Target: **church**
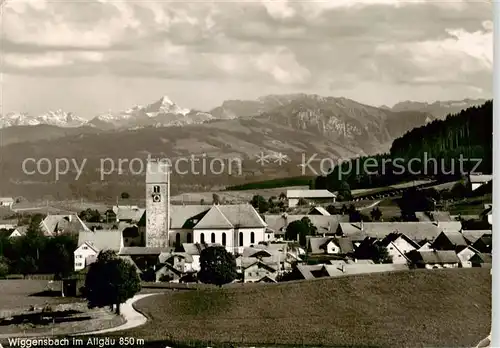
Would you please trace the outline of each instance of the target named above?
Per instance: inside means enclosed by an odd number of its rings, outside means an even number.
[[[146,209],[142,220],[145,227],[145,246],[151,248],[179,247],[184,243],[217,244],[224,246],[231,253],[241,253],[244,247],[248,247],[264,241],[269,241],[274,238],[273,231],[269,230],[266,223],[255,209],[249,204],[221,205],[217,204],[211,205],[171,205],[170,200],[170,173],[164,162],[150,161],[147,166],[146,179]]]

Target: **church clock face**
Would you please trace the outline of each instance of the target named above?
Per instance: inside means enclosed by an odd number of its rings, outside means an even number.
[[[161,202],[161,195],[159,194],[153,194],[152,198],[155,203]]]

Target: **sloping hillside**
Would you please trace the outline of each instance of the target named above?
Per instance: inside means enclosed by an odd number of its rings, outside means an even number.
[[[197,341],[202,346],[209,343],[232,342],[236,344],[253,344],[266,345],[283,344],[291,346],[381,347],[456,347],[473,346],[489,334],[491,315],[491,282],[490,269],[427,270],[329,278],[297,282],[183,292],[154,296],[137,302],[137,308],[148,316],[149,320],[144,326],[119,334],[144,338],[149,342],[163,341],[174,345]]]

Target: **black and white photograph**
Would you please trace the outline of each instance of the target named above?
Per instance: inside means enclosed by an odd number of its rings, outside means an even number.
[[[160,348],[441,347],[485,348],[500,344],[492,334],[492,227],[494,219],[493,164],[494,31],[498,33],[493,0],[0,0],[0,347],[156,347]]]

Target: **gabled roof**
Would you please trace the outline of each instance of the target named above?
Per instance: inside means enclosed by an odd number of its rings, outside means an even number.
[[[176,252],[172,252],[165,258],[164,259],[163,263],[167,263],[175,257],[178,257],[183,259],[188,263],[192,263],[193,261],[193,257],[190,255],[186,253]]]
[[[194,227],[194,229],[226,228],[259,228],[267,227],[267,225],[254,208],[249,204],[237,204],[235,205],[213,205],[209,210]]]
[[[272,257],[272,254],[268,251],[263,249],[261,250],[257,250],[249,255],[249,257],[262,258],[268,257]]]
[[[259,260],[251,264],[244,267],[242,266],[244,270],[245,270],[256,265],[257,265],[258,268],[263,268],[268,270],[272,272],[276,272],[277,270],[275,267],[270,264],[267,264]]]
[[[416,251],[416,250],[407,254],[409,259],[416,263],[423,264],[449,264],[460,263],[460,260],[455,252],[456,251]]]
[[[257,281],[257,283],[276,283],[276,279],[275,278],[274,273],[270,275],[266,275]]]
[[[91,231],[80,218],[75,214],[67,214],[65,215],[48,215],[44,218],[40,224],[40,226],[44,234],[50,236],[61,233],[72,234],[76,234],[83,231]]]
[[[491,236],[492,232],[492,230],[464,230],[463,229],[462,234],[466,240],[473,244],[474,243],[484,235],[489,236],[487,235]]]
[[[492,256],[491,254],[481,253],[477,253],[471,257],[470,260],[471,262],[478,263],[492,263]]]
[[[119,255],[159,255],[164,252],[168,253],[172,251],[174,249],[167,247],[168,248],[156,247],[122,247],[119,251]]]
[[[182,246],[185,253],[192,255],[200,255],[201,251],[206,247],[202,244],[196,243],[183,243]]]
[[[418,242],[424,240],[433,240],[439,235],[442,230],[435,223],[429,222],[366,222],[362,224],[358,223],[340,223],[339,227],[341,234],[354,240],[362,241],[367,237],[382,239],[391,233],[396,232],[402,233],[412,240]]]
[[[127,262],[134,267],[139,274],[143,273],[142,272],[137,265],[130,256],[126,255],[127,256],[123,256],[119,255],[119,258]]]
[[[468,244],[464,237],[462,233],[458,232],[443,232],[437,237],[440,238],[445,238],[452,244],[456,246],[467,246]]]
[[[223,229],[234,228],[233,224],[226,218],[217,205],[213,205],[212,207],[194,227],[194,229],[202,229],[221,228]]]
[[[288,199],[293,198],[306,198],[304,199],[311,198],[335,198],[336,196],[335,194],[327,190],[287,190],[286,194]]]
[[[492,181],[493,177],[492,175],[482,174],[469,174],[469,181],[472,183],[486,183],[490,181]]]
[[[270,229],[274,230],[275,235],[281,235],[286,232],[286,228],[291,222],[300,220],[306,216],[317,229],[317,234],[335,234],[340,223],[349,221],[349,215],[332,215],[328,216],[320,215],[305,215],[301,214],[297,215],[279,214],[265,214],[264,219]]]
[[[124,221],[130,221],[139,222],[144,214],[146,210],[144,208],[140,208],[136,206],[118,206],[118,207],[115,212],[117,220]]]
[[[261,217],[252,205],[248,204],[237,204],[233,205],[216,205],[230,223],[236,227],[245,228],[260,227],[267,227],[266,223]]]
[[[170,228],[173,229],[180,229],[185,228],[190,229],[194,227],[212,207],[207,205],[170,205],[170,217],[171,215]]]
[[[380,244],[387,247],[391,242],[394,242],[400,238],[403,239],[412,246],[416,249],[419,249],[420,247],[417,243],[405,235],[401,233],[400,233],[395,232],[388,235],[383,239],[381,240]]]
[[[319,214],[320,215],[326,216],[330,216],[331,214],[323,207],[319,206],[315,206],[309,211],[308,215],[314,215],[315,212]]]
[[[92,243],[93,246],[99,250],[110,250],[119,251],[122,245],[122,236],[121,231],[117,230],[98,230],[94,231],[84,231],[79,233],[78,242],[78,246],[80,246],[86,242]]]
[[[311,252],[313,254],[321,254],[325,252],[326,245],[331,241],[334,239],[331,237],[319,237],[307,236],[310,238],[307,238],[308,242],[308,248]]]

